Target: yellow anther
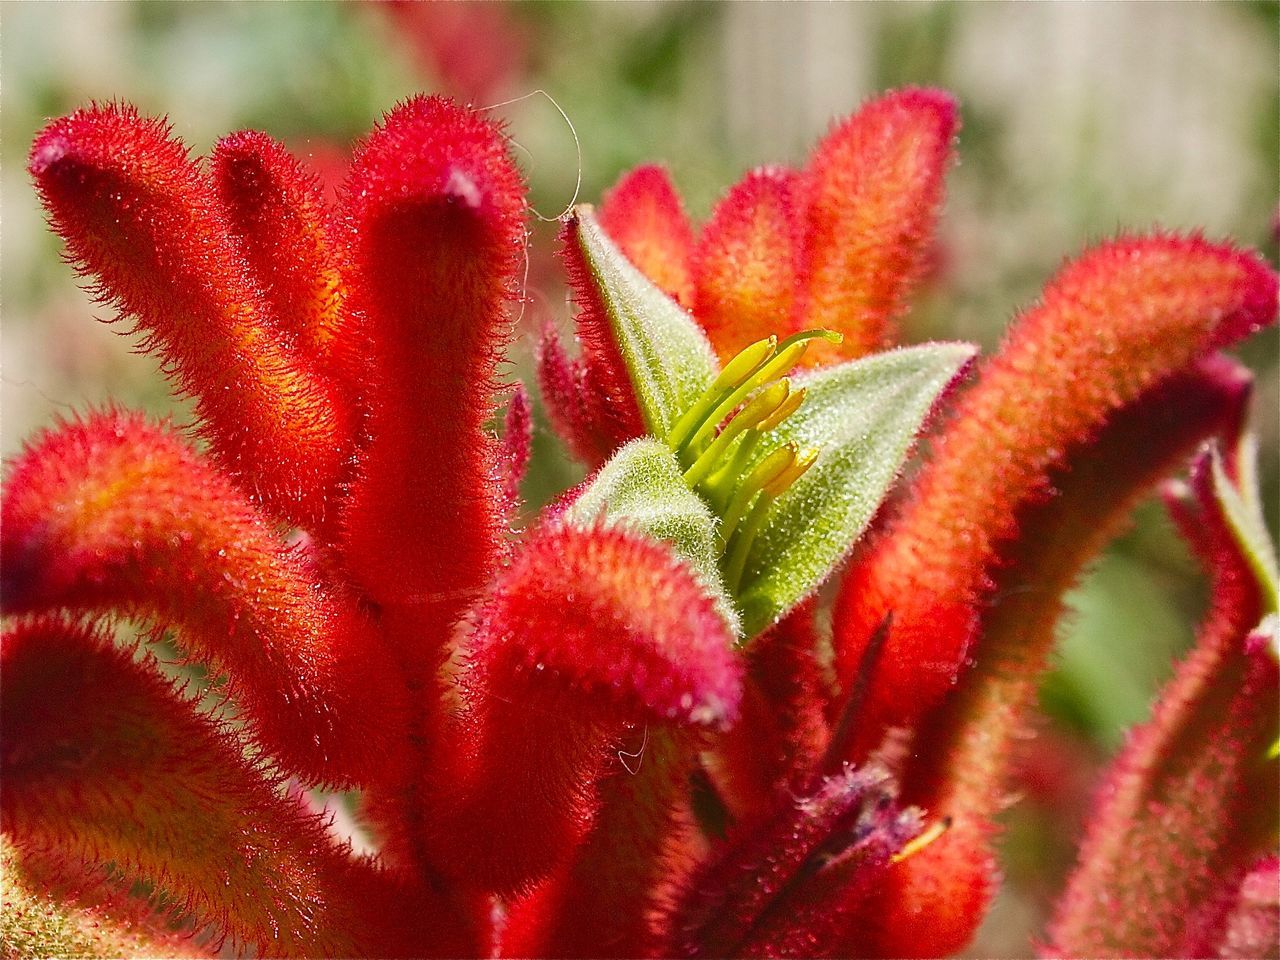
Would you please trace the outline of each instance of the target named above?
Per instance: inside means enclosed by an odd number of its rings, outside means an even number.
[[[902,849],[891,857],[891,863],[899,863],[918,853],[936,841],[949,830],[952,824],[952,818],[948,816],[935,822],[910,841],[904,845]]]
[[[794,464],[799,451],[795,444],[788,443],[771,452],[755,466],[738,487],[725,513],[720,535],[727,544],[755,495],[770,482]]]
[[[787,490],[802,476],[809,470],[816,461],[820,451],[816,448],[808,448],[799,454],[788,468],[777,475],[763,487],[765,494],[771,498],[775,498]]]
[[[771,336],[746,347],[729,361],[713,383],[711,389],[716,391],[735,388],[745,381],[767,360],[773,355],[777,348],[778,341],[776,336]]]
[[[807,388],[800,388],[790,392],[786,400],[779,406],[777,410],[755,428],[763,433],[775,428],[795,412],[803,401]]]
[[[732,593],[737,591],[754,541],[765,521],[770,506],[776,498],[792,486],[817,460],[820,451],[815,448],[809,448],[796,454],[783,468],[762,484],[759,493],[745,520],[739,526],[735,517],[735,528],[725,534],[728,539],[724,572],[726,586]],[[782,449],[795,449],[790,444]]]
[[[837,332],[819,329],[800,332],[789,337],[778,345],[777,353],[756,369],[731,393],[718,404],[689,440],[687,447],[695,451],[709,436],[722,419],[740,403],[757,386],[788,373],[797,365],[807,350],[808,342],[814,339],[822,339],[835,343],[841,342],[842,336]],[[679,445],[672,443],[672,449],[679,449]]]
[[[790,394],[790,382],[785,378],[766,387],[755,396],[729,421],[721,432],[684,473],[684,478],[689,487],[694,487],[707,477],[722,460],[732,443],[746,430],[756,426],[773,415],[787,400]]]
[[[758,386],[787,373],[797,364],[807,348],[807,341],[797,341],[785,347],[763,364],[748,378],[719,403],[692,436],[688,445],[689,449],[696,451],[709,437],[721,420],[737,407],[748,394]]]
[[[747,346],[731,360],[692,406],[681,416],[666,438],[671,449],[678,452],[684,447],[692,432],[702,425],[708,414],[728,395],[749,379],[774,352],[777,346],[777,336],[771,336]]]

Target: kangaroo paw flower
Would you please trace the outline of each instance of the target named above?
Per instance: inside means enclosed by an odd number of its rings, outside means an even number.
[[[231,676],[232,691],[263,745],[291,769],[319,781],[343,784],[365,781],[391,759],[387,730],[404,707],[389,655],[368,619],[342,593],[325,588],[296,552],[283,543],[244,494],[172,432],[131,414],[106,413],[66,424],[33,444],[9,469],[0,540],[4,611],[18,614],[63,609],[79,613],[117,613],[177,627],[180,641],[192,654]]]
[[[356,861],[329,838],[319,820],[277,793],[272,782],[246,760],[225,730],[178,699],[166,681],[93,629],[54,617],[24,621],[5,634],[1,650],[0,697],[5,740],[0,759],[5,786],[0,825],[15,844],[96,863],[112,862],[129,876],[155,880],[202,920],[259,951],[348,956],[379,955],[406,948],[393,927],[400,908],[383,911],[375,898],[400,892],[370,864]],[[451,916],[423,912],[415,919],[461,948],[464,942],[451,928]]]
[[[1019,537],[1018,511],[1051,495],[1047,472],[1070,461],[1072,447],[1088,443],[1115,412],[1204,354],[1276,319],[1277,276],[1255,256],[1195,237],[1158,236],[1118,240],[1098,247],[1065,268],[1047,287],[1041,303],[1019,318],[998,354],[985,365],[975,386],[961,398],[908,500],[869,555],[857,564],[842,589],[836,624],[837,672],[847,687],[868,642],[888,612],[894,616],[860,726],[861,736],[848,759],[865,755],[889,725],[910,725],[953,685],[975,634],[981,609],[1009,544]]]
[[[135,322],[183,390],[195,396],[205,433],[224,468],[272,511],[303,526],[320,524],[354,439],[355,413],[339,386],[311,356],[281,334],[246,263],[238,252],[212,186],[163,122],[141,118],[131,107],[111,105],[84,109],[52,123],[36,138],[28,165],[56,232],[66,241],[70,260],[96,281],[95,292]]]

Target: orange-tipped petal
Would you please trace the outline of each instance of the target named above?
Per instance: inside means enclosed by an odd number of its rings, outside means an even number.
[[[335,381],[270,323],[268,306],[234,245],[210,184],[164,122],[142,118],[130,107],[111,105],[84,109],[52,123],[37,136],[28,165],[54,229],[67,243],[69,259],[96,281],[96,293],[135,322],[183,390],[195,396],[206,434],[221,464],[272,511],[298,524],[314,526],[330,516],[335,486],[342,478],[354,435],[355,413]]]
[[[628,724],[724,727],[736,717],[741,679],[731,631],[692,571],[675,559],[668,546],[615,528],[576,529],[568,526],[545,530],[531,539],[499,582],[481,613],[464,687],[469,705],[462,756],[439,776],[443,811],[437,815],[436,858],[447,872],[505,894],[543,876],[567,859],[590,827],[598,805],[597,780],[624,762],[610,746]]]
[[[805,175],[808,209],[809,269],[806,312],[802,327],[835,329],[845,336],[841,345],[819,344],[805,359],[812,365],[869,354],[888,345],[895,339],[894,320],[904,311],[907,298],[926,261],[944,191],[944,176],[951,161],[952,143],[959,124],[956,103],[949,94],[934,89],[905,88],[874,99],[838,126],[817,146]]]
[[[499,127],[480,114],[439,97],[415,97],[394,108],[357,150],[344,194],[349,250],[346,308],[352,316],[352,378],[363,385],[368,440],[359,451],[357,473],[343,517],[345,559],[355,579],[379,603],[421,609],[433,624],[432,644],[491,575],[501,554],[505,516],[496,462],[497,444],[485,426],[492,413],[497,362],[513,327],[509,309],[523,264],[525,190]]]
[[[213,720],[196,713],[149,664],[139,663],[97,630],[56,618],[23,621],[4,635],[0,652],[0,715],[5,731],[0,766],[5,785],[0,824],[16,845],[97,864],[111,862],[129,878],[154,880],[208,924],[263,953],[310,956],[403,955],[423,949],[415,931],[409,942],[405,901],[415,901],[413,921],[439,936],[441,954],[468,948],[452,917],[420,894],[415,895],[332,841],[322,821],[294,800],[282,796]]]
[[[604,195],[599,213],[600,225],[629,260],[657,286],[688,310],[694,305],[693,262],[694,234],[677,192],[665,168],[652,164],[634,169],[625,175]]]
[[[804,232],[796,173],[780,168],[763,168],[750,173],[721,199],[702,233],[693,259],[697,293],[693,312],[724,363],[749,344],[780,332],[791,332],[799,315],[797,296],[802,292],[799,283],[803,266]]]
[[[339,260],[330,231],[329,215],[318,179],[301,167],[282,145],[260,132],[244,131],[219,139],[209,161],[219,204],[233,239],[268,307],[269,315],[279,332],[303,354],[315,359],[322,369],[329,370],[341,335]]]
[[[991,578],[1019,532],[1018,511],[1050,495],[1048,471],[1070,461],[1069,450],[1088,442],[1115,412],[1201,355],[1275,320],[1277,276],[1254,255],[1193,237],[1155,236],[1115,240],[1092,250],[1062,270],[1046,288],[1041,304],[1022,315],[973,388],[963,395],[905,505],[886,532],[847,578],[838,603],[835,638],[838,675],[847,690],[870,639],[889,613],[893,620],[860,723],[861,742],[848,757],[864,756],[889,725],[913,723],[950,688],[967,653],[982,602],[990,596]]]
[[[289,768],[315,781],[350,783],[365,780],[388,761],[387,729],[403,706],[398,679],[383,643],[353,603],[326,590],[298,553],[285,545],[242,492],[173,433],[133,414],[107,413],[66,424],[37,440],[10,466],[0,534],[5,612],[37,612],[60,608],[81,612],[116,612],[176,626],[186,649],[230,675],[233,689],[261,742]]]

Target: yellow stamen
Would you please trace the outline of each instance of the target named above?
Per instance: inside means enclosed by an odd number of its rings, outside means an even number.
[[[727,393],[733,391],[750,378],[774,353],[778,342],[776,336],[771,336],[747,346],[729,362],[711,385],[674,425],[666,440],[672,450],[679,451],[685,444],[693,430],[699,427],[707,415]]]
[[[917,836],[903,846],[903,848],[891,857],[891,863],[899,863],[915,855],[936,841],[949,830],[952,824],[952,818],[948,816],[933,823]]]
[[[793,460],[761,485],[760,492],[745,521],[733,531],[726,548],[727,561],[724,568],[726,585],[731,592],[737,592],[754,541],[764,523],[769,508],[776,498],[792,486],[817,460],[820,451],[815,448],[809,448],[796,454]]]
[[[689,451],[697,451],[710,436],[721,421],[741,403],[746,396],[760,384],[765,383],[790,371],[799,361],[807,348],[807,341],[799,341],[781,350],[763,365],[747,380],[726,396],[711,412],[693,434],[685,448]]]
[[[765,520],[768,507],[772,500],[766,493],[762,492],[744,521],[733,534],[726,548],[727,559],[724,570],[725,583],[730,593],[737,593],[751,546]]]
[[[777,337],[773,335],[745,347],[724,368],[713,383],[711,389],[716,390],[735,388],[745,381],[766,361],[774,354],[778,345]]]
[[[778,426],[799,408],[807,392],[807,388],[800,388],[791,392],[785,401],[770,417],[763,421],[755,428],[762,433],[772,430]]]
[[[790,381],[785,378],[766,387],[754,396],[738,414],[733,417],[715,439],[684,473],[684,478],[689,487],[695,487],[719,464],[733,442],[747,429],[758,426],[761,422],[771,417],[788,399],[790,392]]]
[[[804,475],[817,460],[819,453],[818,448],[809,448],[800,453],[788,469],[779,474],[763,487],[765,494],[772,498],[776,498],[792,486],[800,477]]]
[[[694,456],[719,424],[757,386],[787,373],[797,365],[807,349],[808,340],[823,339],[837,344],[843,338],[838,332],[819,329],[800,332],[789,337],[777,346],[777,352],[757,368],[731,392],[720,400],[712,411],[693,428],[693,435],[686,440],[682,432],[680,444],[668,442],[671,448],[686,457]]]
[[[756,494],[781,473],[793,465],[799,453],[798,447],[794,444],[789,443],[772,451],[748,474],[734,494],[725,514],[720,534],[726,543],[735,531],[739,522]]]

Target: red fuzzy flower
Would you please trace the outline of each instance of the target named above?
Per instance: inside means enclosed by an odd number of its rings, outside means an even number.
[[[1014,740],[1024,736],[1067,589],[1144,493],[1177,472],[1210,437],[1231,454],[1203,453],[1171,506],[1212,575],[1215,601],[1197,646],[1107,774],[1075,871],[1046,940],[1054,954],[1226,954],[1273,946],[1277,683],[1274,568],[1246,455],[1236,453],[1249,374],[1216,352],[1276,319],[1277,276],[1252,254],[1198,237],[1160,234],[1105,242],[1065,267],[967,387],[953,385],[974,351],[961,343],[885,349],[928,258],[958,117],[949,95],[912,88],[883,96],[832,128],[804,169],[751,171],[696,230],[665,170],[644,166],[564,222],[563,256],[577,306],[578,357],[550,333],[539,348],[539,378],[553,424],[594,473],[532,523],[516,524],[533,429],[528,395],[499,380],[526,243],[524,186],[497,123],[445,99],[418,97],[397,106],[358,147],[336,208],[284,148],[258,132],[229,135],[200,163],[159,123],[121,105],[95,106],[53,122],[35,140],[29,170],[70,259],[143,335],[177,388],[196,398],[199,449],[172,427],[115,409],[85,414],[41,433],[7,468],[0,541],[6,628],[0,651],[0,820],[6,950],[15,954],[210,954],[228,937],[235,949],[290,956],[821,956],[945,954],[964,947],[985,912],[998,877],[992,847]],[[349,791],[373,853],[358,853],[321,813],[317,789]],[[924,463],[859,543],[929,417],[938,423]],[[174,641],[186,662],[164,663],[117,627],[124,617]],[[191,663],[208,666],[214,697],[202,704]],[[501,439],[489,428],[508,393]]]

